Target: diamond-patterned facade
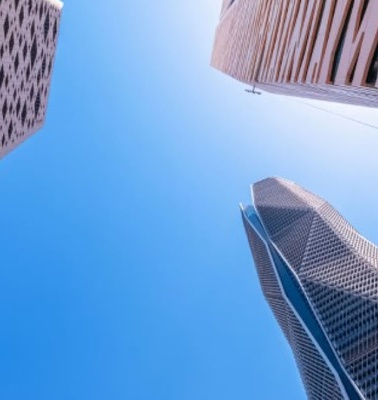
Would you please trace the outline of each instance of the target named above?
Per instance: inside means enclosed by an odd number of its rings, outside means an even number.
[[[45,119],[51,77],[58,36],[57,34],[60,20],[62,4],[59,0],[0,0],[0,108],[2,112],[2,117],[0,121],[0,157],[5,155],[32,134],[42,127]]]

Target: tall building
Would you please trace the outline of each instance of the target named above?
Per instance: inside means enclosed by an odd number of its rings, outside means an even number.
[[[242,217],[263,292],[292,349],[309,400],[374,400],[378,399],[378,248],[364,238],[327,202],[291,182],[278,178],[269,178],[253,185],[253,206],[242,206]]]
[[[0,5],[0,133],[0,158],[6,154],[40,128],[44,123],[57,41],[62,4],[59,0],[1,0]]]
[[[213,67],[247,84],[254,85],[268,92],[340,102],[373,107],[378,107],[378,2],[373,0],[223,0],[219,24],[217,28],[211,63]]]

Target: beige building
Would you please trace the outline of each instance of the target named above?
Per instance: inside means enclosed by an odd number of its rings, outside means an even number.
[[[59,0],[1,0],[0,5],[0,158],[6,154],[40,128],[44,122],[58,34],[61,10],[63,5]]]
[[[241,81],[270,92],[374,107],[378,107],[378,0],[223,0],[219,24],[217,28],[211,63],[213,67]]]

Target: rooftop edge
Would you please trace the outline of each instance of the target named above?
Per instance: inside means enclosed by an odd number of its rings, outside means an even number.
[[[50,5],[57,7],[55,8],[62,9],[63,7],[63,2],[59,0],[45,0],[46,2],[52,4]]]

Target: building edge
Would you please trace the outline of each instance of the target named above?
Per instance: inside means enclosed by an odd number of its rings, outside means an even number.
[[[44,0],[48,3],[60,10],[63,8],[64,4],[62,1],[58,0]]]

